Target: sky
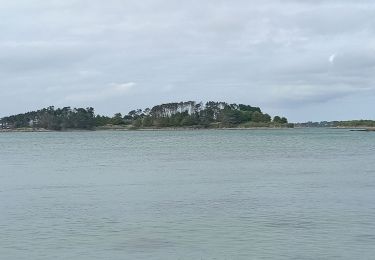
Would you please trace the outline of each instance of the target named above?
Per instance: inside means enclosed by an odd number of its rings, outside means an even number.
[[[0,0],[0,117],[38,109],[52,105],[56,107],[94,107],[97,114],[112,115],[117,112],[125,114],[133,109],[151,107],[158,104],[176,101],[224,101],[230,103],[242,103],[260,107],[272,116],[277,115],[285,116],[292,122],[359,119],[375,119],[375,1],[371,0],[193,0],[165,0]]]

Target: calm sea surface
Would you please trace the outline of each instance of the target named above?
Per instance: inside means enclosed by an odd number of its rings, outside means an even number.
[[[292,129],[288,130],[256,130],[234,131],[225,130],[197,131],[74,132],[26,133],[0,133],[0,259],[300,259],[375,259],[375,132],[351,132],[347,130],[321,129]]]

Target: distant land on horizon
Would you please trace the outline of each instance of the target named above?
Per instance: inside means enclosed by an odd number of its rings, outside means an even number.
[[[131,110],[128,114],[124,115],[120,113],[116,113],[112,117],[101,115],[96,115],[93,107],[83,108],[73,108],[69,107],[59,108],[52,106],[35,111],[4,117],[0,119],[0,125],[2,129],[16,129],[25,128],[54,130],[83,129],[89,130],[118,128],[129,129],[154,128],[235,128],[239,127],[243,128],[256,127],[293,127],[293,124],[289,124],[287,118],[280,116],[275,116],[272,118],[269,114],[265,113],[258,107],[242,104],[210,101],[205,103],[192,101],[186,101],[184,102],[174,102],[157,105],[151,108]]]
[[[182,128],[201,129],[234,128],[283,128],[306,127],[375,127],[375,121],[371,120],[329,121],[297,123],[289,123],[287,117],[275,116],[272,118],[269,114],[265,113],[258,107],[254,107],[250,105],[210,101],[205,103],[192,101],[176,102],[157,105],[151,108],[131,110],[128,114],[115,113],[112,117],[95,114],[94,108],[90,107],[86,108],[73,108],[69,107],[57,108],[53,106],[38,110],[10,116],[4,117],[0,119],[0,129],[5,130],[53,130],[55,131],[75,129],[82,130],[108,130],[113,129],[117,130],[121,129],[125,130],[148,129]]]

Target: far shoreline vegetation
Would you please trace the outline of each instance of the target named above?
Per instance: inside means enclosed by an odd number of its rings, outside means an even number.
[[[188,101],[186,102],[177,102],[158,105],[151,108],[131,110],[126,116],[118,112],[111,117],[102,115],[96,115],[93,107],[83,108],[73,108],[69,107],[57,108],[53,106],[35,111],[4,117],[0,119],[0,130],[39,131],[87,130],[122,130],[193,129],[256,128],[291,128],[295,125],[288,123],[287,117],[275,116],[272,118],[268,113],[263,113],[260,108],[242,104],[229,104],[225,102],[218,102],[210,101],[204,104],[202,102]]]
[[[202,102],[189,101],[185,102],[177,102],[158,105],[151,108],[131,110],[128,114],[124,115],[120,113],[116,113],[112,117],[95,114],[94,108],[90,107],[86,108],[73,108],[69,107],[57,108],[53,106],[35,111],[0,118],[0,131],[59,131],[82,130],[156,130],[211,129],[260,129],[264,128],[268,129],[293,128],[352,128],[356,129],[360,128],[372,131],[375,129],[375,121],[369,120],[331,121],[296,123],[289,123],[287,118],[279,116],[271,117],[268,113],[263,113],[260,108],[242,104],[229,104],[225,102],[218,102],[210,101],[204,104]]]

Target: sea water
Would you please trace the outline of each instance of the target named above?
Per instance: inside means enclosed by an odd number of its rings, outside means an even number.
[[[339,129],[286,129],[282,130],[211,130],[179,131],[112,131],[21,133],[0,133],[0,259],[315,259],[375,259],[375,132],[355,132]]]

